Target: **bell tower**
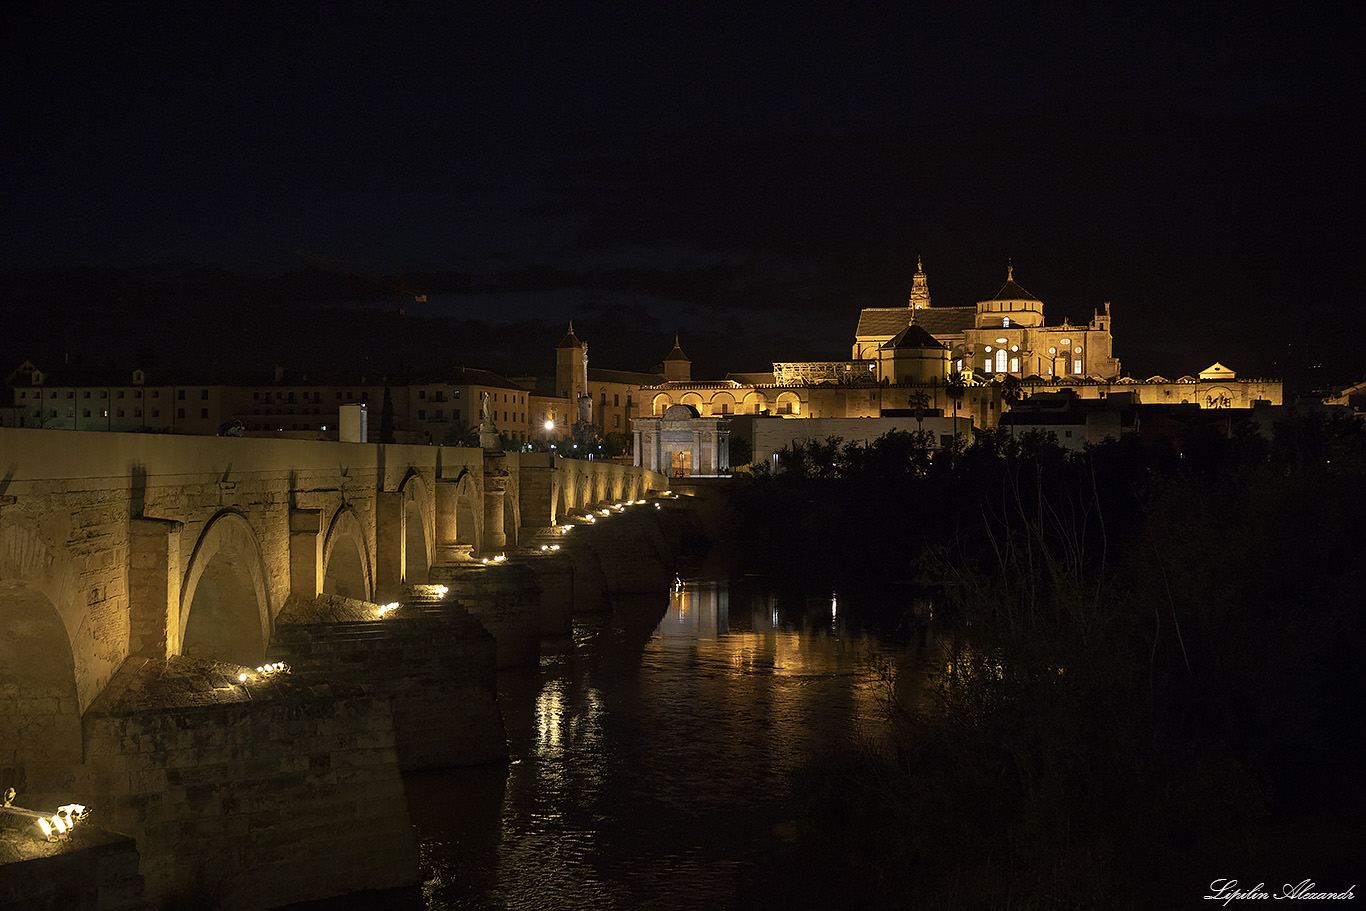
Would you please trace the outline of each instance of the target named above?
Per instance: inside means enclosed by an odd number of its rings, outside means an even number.
[[[908,303],[909,308],[914,309],[929,308],[931,304],[930,294],[928,290],[927,276],[923,268],[923,260],[918,256],[917,261],[917,270],[914,275],[912,288]]]
[[[558,396],[568,400],[574,409],[580,397],[587,394],[587,362],[588,352],[587,345],[577,338],[574,332],[571,319],[566,335],[556,348],[556,378],[555,391]]]

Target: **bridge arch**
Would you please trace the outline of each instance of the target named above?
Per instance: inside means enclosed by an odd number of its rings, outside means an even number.
[[[12,753],[15,767],[9,777],[16,780],[0,783],[0,787],[13,785],[19,790],[42,791],[48,786],[40,777],[41,767],[50,763],[82,762],[82,732],[73,651],[65,623],[55,605],[38,586],[26,580],[0,580],[0,719],[6,751]]]
[[[371,561],[362,523],[353,509],[347,505],[342,505],[333,516],[324,539],[323,552],[323,592],[361,600],[370,600],[374,591]]]
[[[181,654],[243,665],[253,665],[263,660],[271,628],[271,614],[264,561],[257,537],[248,519],[236,511],[227,510],[217,514],[208,522],[191,555],[181,594],[180,627]]]
[[[411,468],[398,488],[402,503],[401,522],[403,581],[409,584],[421,584],[427,582],[433,558],[434,540],[434,519],[430,506],[429,491],[420,474]]]

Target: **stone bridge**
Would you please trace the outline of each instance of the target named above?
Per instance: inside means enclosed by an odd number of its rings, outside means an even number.
[[[156,792],[188,778],[168,768],[175,759],[136,762],[138,752],[183,749],[184,766],[203,765],[212,752],[230,771],[246,760],[229,739],[188,736],[196,724],[178,716],[182,737],[148,722],[112,721],[140,688],[181,712],[189,702],[213,702],[224,731],[241,727],[242,696],[219,671],[259,665],[281,642],[279,624],[301,604],[354,604],[401,599],[415,585],[451,578],[450,567],[469,566],[545,533],[573,510],[644,497],[667,483],[657,474],[628,466],[565,460],[549,455],[487,453],[471,448],[33,430],[0,428],[0,777],[46,795],[69,789],[88,795]],[[262,744],[283,729],[334,733],[351,724],[363,732],[394,725],[390,706],[371,691],[340,690],[320,700],[298,685],[275,687],[277,719],[255,716]],[[160,842],[163,854],[174,854],[178,836],[158,832],[146,807],[124,814],[124,830],[136,829],[149,886],[185,882],[172,868],[149,873],[144,841]],[[213,794],[220,827],[235,825],[237,803]],[[300,873],[285,859],[274,859],[280,875],[256,881],[292,884]],[[237,893],[226,904],[270,903],[258,890]],[[90,759],[101,736],[113,744],[103,765]],[[364,877],[345,888],[390,884],[383,875]],[[177,798],[192,804],[197,793],[189,783]],[[333,749],[328,764],[356,758]],[[390,788],[397,768],[375,779]],[[276,895],[326,894],[304,888]],[[175,692],[188,686],[195,694],[176,700]],[[301,712],[326,719],[300,722]],[[243,813],[242,827],[260,817]],[[272,775],[289,766],[281,757]],[[234,869],[252,865],[238,856]]]

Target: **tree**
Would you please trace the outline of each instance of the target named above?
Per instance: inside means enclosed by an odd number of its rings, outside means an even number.
[[[957,413],[959,404],[966,394],[967,383],[961,371],[955,371],[950,374],[946,387],[946,393],[953,404],[953,415],[955,419],[955,430]]]
[[[917,423],[917,432],[923,431],[923,420],[926,411],[929,406],[929,397],[924,391],[918,391],[910,394],[908,403],[913,410]]]
[[[749,440],[732,435],[729,439],[729,463],[732,468],[752,463],[753,455],[752,445]]]
[[[394,409],[390,386],[386,383],[383,394],[380,429],[380,442],[386,444],[394,442]]]

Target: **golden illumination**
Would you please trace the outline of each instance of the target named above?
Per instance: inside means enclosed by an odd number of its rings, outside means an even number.
[[[382,617],[388,613],[396,609],[400,606],[399,602],[391,602],[377,608],[377,616]]]

